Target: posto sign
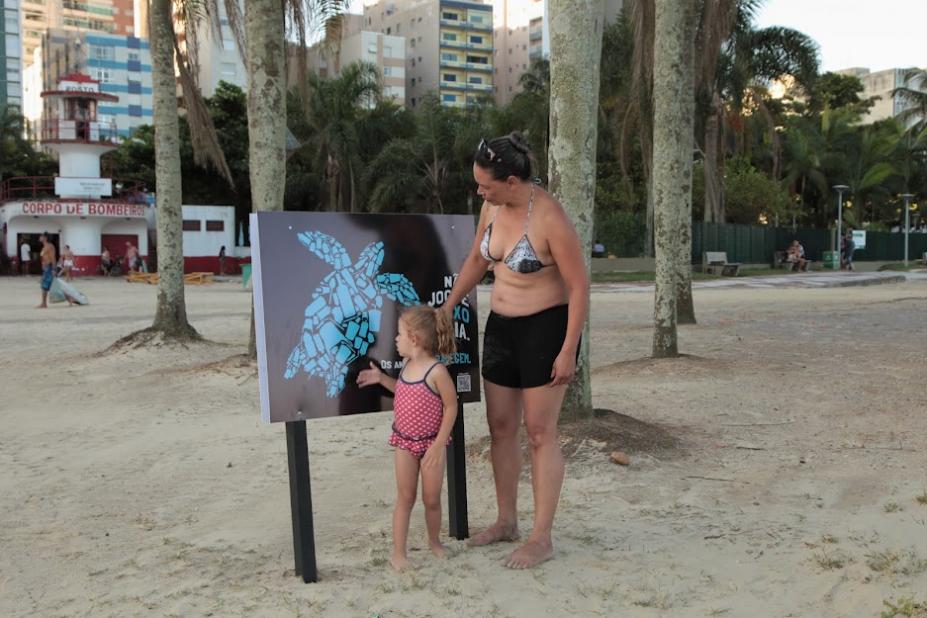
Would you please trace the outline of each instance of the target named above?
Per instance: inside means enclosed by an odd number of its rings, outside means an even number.
[[[22,207],[22,213],[26,215],[54,215],[77,216],[108,217],[121,217],[144,218],[146,213],[146,205],[123,203],[86,202],[36,202],[23,202]]]

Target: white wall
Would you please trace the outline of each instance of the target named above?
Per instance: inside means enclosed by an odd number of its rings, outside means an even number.
[[[183,252],[185,257],[217,256],[222,245],[226,247],[226,255],[232,255],[232,251],[235,246],[235,210],[233,206],[214,206],[182,205],[183,220],[200,220],[200,231],[183,231]],[[206,222],[218,220],[223,221],[224,229],[220,231],[206,231]]]

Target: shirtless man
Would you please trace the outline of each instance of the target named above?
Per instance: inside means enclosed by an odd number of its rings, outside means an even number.
[[[126,251],[125,258],[128,270],[133,272],[137,270],[138,262],[138,250],[131,242],[127,241],[126,244]]]
[[[48,240],[47,235],[43,234],[39,237],[42,244],[40,256],[42,267],[42,276],[40,284],[42,290],[41,303],[37,308],[47,308],[47,297],[55,276],[55,266],[57,262],[55,247]]]

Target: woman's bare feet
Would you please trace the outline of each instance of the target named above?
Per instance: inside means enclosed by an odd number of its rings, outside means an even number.
[[[449,556],[449,552],[448,548],[439,542],[430,544],[430,550],[437,558],[445,559]]]
[[[508,524],[497,521],[493,525],[471,537],[468,541],[468,545],[475,547],[487,545],[498,542],[510,542],[520,539],[520,534],[516,524]]]
[[[397,572],[402,572],[410,568],[411,564],[405,555],[398,555],[394,554],[390,558],[389,562],[392,568]]]
[[[511,553],[505,563],[505,566],[514,569],[526,569],[531,568],[553,557],[553,549],[550,541],[532,541],[530,540]]]

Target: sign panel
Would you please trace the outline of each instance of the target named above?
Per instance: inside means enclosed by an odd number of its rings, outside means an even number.
[[[852,230],[852,239],[856,250],[861,250],[866,248],[866,230]]]
[[[393,409],[391,393],[379,387],[357,388],[357,374],[372,362],[395,378],[404,364],[395,347],[398,319],[403,307],[422,303],[434,306],[442,305],[472,244],[475,228],[473,218],[465,215],[355,215],[340,213],[266,212],[251,214],[252,271],[262,419],[266,422],[282,422]],[[475,291],[454,310],[457,351],[453,358],[443,359],[454,378],[462,402],[479,401],[478,335]]]
[[[13,203],[9,211],[12,217],[19,214],[28,215],[101,217],[146,218],[147,206],[143,204],[137,204],[122,202],[74,202],[52,201],[27,201],[20,204]]]
[[[93,197],[97,198],[102,197],[107,197],[112,195],[112,178],[88,178],[66,177],[55,177],[55,191],[57,195],[62,196]]]

